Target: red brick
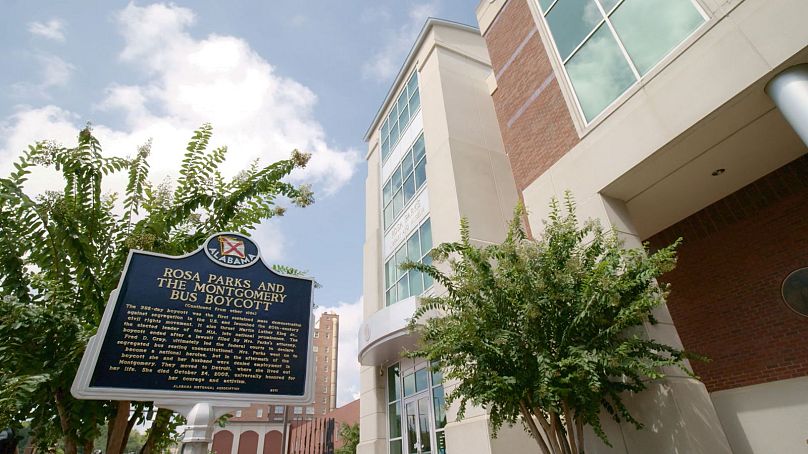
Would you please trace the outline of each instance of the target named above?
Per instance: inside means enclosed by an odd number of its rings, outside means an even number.
[[[808,375],[808,318],[794,313],[781,299],[781,282],[791,271],[808,265],[808,156],[804,156],[650,238],[651,247],[662,247],[680,235],[686,239],[680,250],[677,269],[662,278],[672,286],[668,306],[685,348],[711,358],[709,363],[692,361],[693,368],[710,392]]]
[[[497,19],[487,31],[485,37],[494,72],[497,76],[498,88],[492,96],[506,152],[509,157],[518,189],[522,191],[579,142],[579,138],[557,80],[553,78],[532,102],[530,100],[546,80],[554,74],[546,49],[542,43],[526,0],[510,0],[503,7]]]

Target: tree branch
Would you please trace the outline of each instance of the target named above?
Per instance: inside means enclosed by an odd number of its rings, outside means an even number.
[[[553,430],[559,444],[564,454],[572,454],[570,447],[566,438],[566,433],[565,428],[560,419],[559,414],[555,412],[550,413],[551,422],[551,426]]]
[[[548,443],[552,449],[554,453],[561,454],[561,448],[558,443],[554,436],[553,431],[550,425],[546,419],[545,419],[540,407],[534,407],[533,412],[541,425],[543,430],[548,436]]]
[[[530,411],[524,402],[525,401],[520,401],[520,412],[524,421],[528,426],[533,436],[537,441],[541,449],[544,454],[551,454],[549,449],[542,436],[535,422]]]
[[[562,400],[562,406],[564,413],[567,431],[567,436],[569,443],[570,448],[573,454],[581,454],[577,446],[575,432],[575,422],[569,409],[569,407],[566,402]]]

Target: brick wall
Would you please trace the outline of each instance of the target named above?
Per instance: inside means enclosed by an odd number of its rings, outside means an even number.
[[[652,247],[661,247],[680,237],[684,238],[677,268],[663,278],[673,286],[668,305],[685,349],[711,357],[710,363],[693,362],[693,367],[710,392],[808,375],[808,318],[791,311],[781,299],[781,282],[791,271],[808,265],[808,154],[650,238]]]
[[[510,160],[517,187],[521,191],[543,173],[568,151],[578,143],[579,139],[545,49],[528,6],[528,0],[510,0],[503,7],[498,16],[484,35],[498,87],[492,96],[505,148]]]

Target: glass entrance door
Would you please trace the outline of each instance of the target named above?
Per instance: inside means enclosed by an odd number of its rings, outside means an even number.
[[[406,452],[409,454],[432,454],[432,442],[431,435],[434,431],[432,424],[433,420],[430,415],[430,397],[428,393],[424,393],[409,399],[405,400],[405,415],[407,438],[407,448]]]

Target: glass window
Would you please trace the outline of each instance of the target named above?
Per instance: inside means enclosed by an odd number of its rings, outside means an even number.
[[[382,188],[382,198],[384,229],[388,229],[405,208],[409,201],[413,199],[415,194],[426,181],[425,167],[426,163],[423,134],[421,134],[404,156],[401,162],[394,170]]]
[[[394,219],[400,214],[403,209],[404,204],[403,197],[403,192],[400,190],[394,194],[392,205],[393,209],[392,213]]]
[[[388,402],[392,402],[398,399],[400,392],[399,365],[397,364],[388,368],[387,374],[388,382]]]
[[[282,414],[284,411],[284,407],[282,406],[275,406],[274,410],[276,414]]]
[[[429,253],[432,248],[431,223],[428,218],[386,262],[384,271],[386,306],[411,296],[417,296],[432,285],[432,278],[416,270],[410,270],[406,273],[399,269],[401,264],[407,261],[420,262],[428,264],[432,263]]]
[[[644,75],[675,47],[694,31],[704,20],[701,15],[693,6],[689,0],[625,0],[610,18],[615,29],[625,48],[640,74]]]
[[[410,174],[406,179],[403,186],[404,192],[404,204],[406,205],[412,198],[415,194],[416,190],[415,180],[414,179],[414,175]]]
[[[404,396],[408,396],[416,392],[415,380],[415,376],[414,372],[404,376],[403,381]]]
[[[405,86],[403,86],[395,103],[392,105],[388,114],[380,128],[380,137],[382,153],[382,163],[386,160],[390,153],[397,143],[401,135],[411,119],[418,110],[420,106],[420,97],[418,87],[417,73],[414,72]]]
[[[633,73],[612,34],[606,25],[602,25],[571,59],[566,65],[567,71],[586,119],[590,121],[636,81]]]
[[[598,0],[599,2],[607,13],[612,11],[611,10],[621,1],[619,0]]]
[[[257,409],[256,415],[259,419],[260,418],[263,416],[263,409]]]
[[[396,438],[401,436],[401,406],[400,402],[396,402],[389,405],[388,411],[389,423],[389,438]]]
[[[299,415],[303,413],[303,408],[300,406],[295,406],[294,409],[294,413],[295,415]]]
[[[432,392],[433,403],[434,407],[435,421],[436,428],[444,428],[446,424],[445,399],[443,387],[441,385],[433,387]]]
[[[421,243],[421,247],[420,252],[422,256],[427,254],[432,248],[431,223],[429,219],[422,224],[419,230],[420,234]]]
[[[420,295],[424,289],[422,275],[419,271],[413,270],[408,270],[408,282],[410,286],[410,295]]]
[[[427,389],[428,385],[428,372],[427,368],[423,368],[415,371],[415,387],[416,393]]]
[[[439,368],[437,362],[431,362],[430,366],[432,377],[431,376],[433,386],[441,384],[443,380],[443,376],[442,372]]]
[[[390,443],[390,454],[402,454],[402,442],[401,438],[396,440],[391,440]]]
[[[555,0],[539,0],[539,4],[543,12],[546,12],[551,5],[552,5]]]
[[[308,406],[310,407],[306,407],[306,414],[309,415],[313,415],[315,410],[314,407]]]
[[[566,60],[571,55],[573,51],[596,27],[603,20],[603,16],[600,12],[594,0],[559,0],[555,6],[547,13],[546,18],[549,27],[562,60]]]
[[[656,65],[672,50],[705,22],[706,18],[693,0],[556,0],[537,0],[556,46],[556,50],[564,65],[580,108],[587,122],[591,121]]]

